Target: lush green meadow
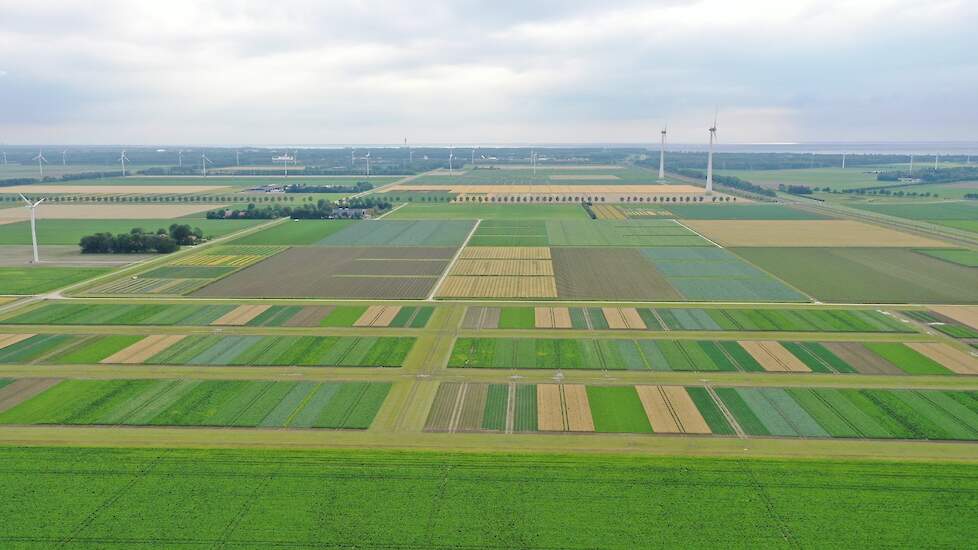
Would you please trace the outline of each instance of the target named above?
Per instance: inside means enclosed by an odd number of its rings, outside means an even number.
[[[549,220],[587,220],[587,214],[581,206],[577,205],[498,204],[478,204],[408,203],[383,219],[446,219],[521,220],[526,219]]]
[[[457,246],[463,243],[474,225],[473,221],[461,220],[434,221],[430,220],[411,221],[405,220],[383,220],[355,223],[314,243],[329,246]]]
[[[840,168],[789,169],[779,170],[720,170],[719,174],[737,177],[758,185],[775,188],[780,184],[789,185],[802,185],[821,188],[829,187],[835,190],[854,189],[886,185],[886,182],[881,182],[876,179],[876,174],[870,173],[868,169],[863,167],[851,168]],[[889,182],[895,184],[898,182]]]
[[[978,482],[972,465],[833,461],[789,461],[588,455],[467,455],[417,452],[347,451],[97,449],[93,448],[0,448],[0,481],[9,497],[0,501],[0,540],[12,546],[48,546],[68,541],[77,545],[141,547],[205,546],[434,547],[566,548],[707,547],[968,547],[977,535],[974,509],[978,509]]]
[[[109,272],[107,268],[43,267],[28,266],[23,268],[15,267],[0,267],[0,294],[38,294],[60,288]]]
[[[279,224],[269,228],[234,240],[233,244],[246,245],[307,245],[314,244],[356,222],[348,220],[294,220]]]
[[[0,413],[0,424],[111,425],[330,428],[365,429],[369,427],[390,389],[389,383],[343,382],[315,383],[309,382],[189,380],[66,380]]]
[[[100,232],[108,232],[113,234],[128,233],[134,228],[141,228],[147,231],[155,231],[161,228],[167,228],[174,223],[184,223],[200,228],[206,237],[218,237],[259,224],[266,220],[218,220],[196,219],[190,220],[170,219],[48,219],[37,221],[36,227],[39,244],[78,244],[82,237]],[[31,237],[29,221],[0,225],[0,244],[31,244]]]

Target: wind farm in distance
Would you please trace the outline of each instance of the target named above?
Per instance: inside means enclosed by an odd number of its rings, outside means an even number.
[[[978,537],[978,147],[970,46],[978,11],[963,3],[797,1],[538,3],[524,5],[431,3],[425,10],[386,2],[242,4],[208,0],[190,4],[114,3],[100,11],[67,2],[5,10],[7,54],[0,59],[0,445],[0,547],[480,548],[969,548]]]

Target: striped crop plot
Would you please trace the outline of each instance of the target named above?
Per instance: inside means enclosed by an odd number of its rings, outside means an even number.
[[[414,337],[333,336],[294,336],[169,334],[165,335],[95,335],[36,334],[32,335],[0,335],[0,364],[134,364],[224,366],[400,367],[416,341]]]
[[[445,382],[439,386],[425,426],[427,432],[581,432],[671,434],[727,436],[740,433],[750,436],[774,437],[978,440],[978,393],[965,391],[724,387],[716,388],[714,393],[701,386],[616,386],[565,384],[484,384]],[[535,426],[525,422],[535,415]]]
[[[269,327],[352,327],[363,313],[367,310],[369,306],[336,306],[234,305],[170,304],[114,304],[55,301],[47,302],[1,321],[0,324],[43,325],[123,325],[146,326],[186,326],[235,325]],[[434,311],[434,306],[386,306],[397,310],[386,326],[394,328],[424,328]]]
[[[978,340],[978,307],[966,306],[939,306],[930,311],[910,310],[900,312],[901,314],[931,327],[954,338]]]
[[[914,328],[889,314],[874,310],[812,309],[655,308],[641,307],[630,308],[590,307],[577,307],[555,308],[550,312],[566,309],[573,329],[608,330],[615,326],[630,329],[640,329],[643,322],[647,331],[733,331],[756,332],[898,333],[914,333]],[[537,326],[536,307],[469,307],[462,327],[469,329],[512,329],[561,328],[547,326],[547,313],[541,313],[542,326]],[[629,318],[623,327],[622,323],[625,316]]]
[[[456,252],[456,248],[359,246],[311,246],[307,247],[294,247],[259,264],[226,277],[197,291],[194,295],[198,297],[257,297],[278,298],[303,297],[383,299],[414,299],[426,297]]]
[[[450,368],[625,370],[729,372],[921,375],[978,374],[978,359],[945,344],[927,343],[895,343],[738,341],[560,338],[482,338],[462,337],[457,339],[448,363]]]
[[[0,411],[0,424],[31,425],[209,426],[229,427],[368,429],[389,391],[391,384],[360,382],[314,382],[182,380],[64,380],[14,405]]]
[[[363,247],[367,246],[398,247],[418,246],[423,247],[458,247],[463,243],[474,225],[474,221],[462,220],[424,220],[414,221],[385,219],[354,223],[320,240],[316,244],[326,246],[346,246]]]
[[[487,247],[484,251],[473,247],[466,247],[439,288],[437,296],[441,298],[557,298],[553,264],[550,258],[550,249],[543,247]]]
[[[178,296],[188,294],[219,279],[283,251],[286,247],[274,246],[259,246],[225,245],[206,249],[199,253],[180,257],[164,265],[137,275],[113,280],[84,290],[83,295],[114,296],[144,295],[163,296]]]

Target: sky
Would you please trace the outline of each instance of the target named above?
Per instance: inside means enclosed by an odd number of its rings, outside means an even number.
[[[0,0],[0,144],[394,144],[581,143],[648,143],[657,141],[661,127],[667,124],[671,143],[705,142],[716,111],[719,141],[729,143],[841,141],[975,141],[978,127],[978,2],[971,0],[645,0],[435,1],[278,1]]]

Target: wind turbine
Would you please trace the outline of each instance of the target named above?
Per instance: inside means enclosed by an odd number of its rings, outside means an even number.
[[[475,162],[475,155],[476,147],[473,147],[471,151],[471,163],[473,166],[474,168]]]
[[[365,156],[366,164],[366,176],[369,177],[370,175],[370,152],[368,151]]]
[[[665,147],[667,135],[667,126],[664,126],[661,132],[660,158],[658,180],[665,180],[664,163]]]
[[[939,155],[936,153],[935,152],[934,159],[934,169],[937,170],[938,168],[938,163]]]
[[[42,151],[39,151],[39,154],[32,159],[38,162],[40,178],[43,179],[43,164],[48,162],[44,156]]]
[[[453,166],[454,150],[453,145],[450,149],[449,158],[449,169],[451,175],[453,172]]]
[[[36,264],[39,263],[38,245],[37,242],[35,221],[36,217],[36,207],[46,199],[43,198],[34,203],[29,200],[22,194],[19,195],[27,204],[27,208],[30,208],[30,216],[33,251],[33,259],[32,263]]]
[[[66,158],[67,150],[63,150],[62,153],[62,162],[63,166],[66,166]]]
[[[178,153],[178,166],[182,168],[182,150],[179,150]]]
[[[7,156],[5,151],[3,151],[2,154],[2,163],[5,167],[7,164]]]
[[[842,168],[845,169],[846,165],[846,154],[844,151],[842,154]]]
[[[355,167],[355,149],[352,149],[351,152],[351,168]]]
[[[207,173],[206,174],[206,169],[207,163],[209,163],[213,164],[213,162],[208,158],[207,158],[205,153],[201,153],[201,163],[202,177],[206,177]]]
[[[122,168],[122,177],[126,177],[126,161],[128,161],[125,150],[124,149],[121,153],[119,160],[120,160]]]
[[[717,131],[717,123],[718,109],[715,113],[715,117],[713,126],[709,128],[710,139],[709,143],[708,158],[707,170],[706,193],[711,195],[713,191],[713,149]]]
[[[240,167],[240,151],[236,150],[235,155],[236,153],[236,166]]]
[[[531,163],[533,176],[537,175],[536,174],[536,155],[535,150],[531,150]]]
[[[909,173],[909,177],[912,178],[914,159],[914,154],[912,153],[910,154]]]

